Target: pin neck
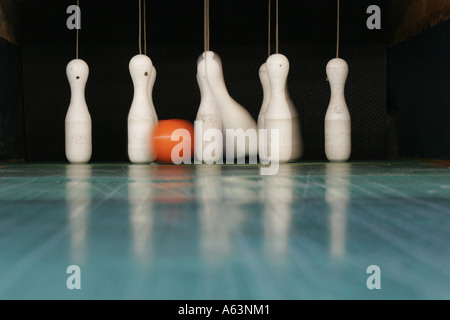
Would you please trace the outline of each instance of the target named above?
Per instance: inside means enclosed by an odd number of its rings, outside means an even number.
[[[286,81],[273,81],[270,83],[271,95],[272,96],[277,97],[281,97],[286,98],[286,94],[287,88]]]
[[[146,77],[146,78],[133,79],[133,83],[135,91],[135,93],[146,93],[148,92],[149,82],[149,77],[150,77],[149,73]]]
[[[86,102],[84,92],[81,92],[73,91],[71,96],[71,100],[70,103],[73,104],[79,104],[86,105]]]
[[[84,83],[71,83],[71,102],[85,102],[85,87]]]
[[[207,67],[205,83],[209,88],[211,91],[222,96],[222,99],[228,97],[230,97],[225,83],[224,78],[222,71],[223,70],[219,70],[219,72],[212,72],[208,71],[208,67]]]
[[[200,83],[201,89],[201,99],[204,100],[208,100],[213,99],[213,95],[211,90],[206,82],[206,78],[204,81]]]
[[[338,85],[330,83],[331,91],[331,95],[332,97],[336,97],[344,95],[345,88],[346,87],[342,85]]]

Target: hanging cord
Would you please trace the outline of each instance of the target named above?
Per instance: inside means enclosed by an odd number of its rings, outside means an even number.
[[[271,53],[271,0],[268,0],[268,57],[270,57]]]
[[[141,20],[142,12],[141,4],[141,0],[138,0],[139,4],[139,41],[139,54],[142,54],[142,46],[141,41],[142,43],[142,37],[141,32],[142,34],[141,28],[141,24],[142,24]]]
[[[208,44],[207,46],[208,52],[210,49],[210,0],[207,0],[207,6],[208,4],[207,13],[207,44]]]
[[[279,52],[279,22],[278,15],[279,17],[278,10],[278,0],[276,0],[276,54],[280,53]]]
[[[339,58],[339,52],[340,34],[340,0],[337,0],[337,42],[336,57]]]
[[[147,31],[146,16],[146,0],[143,0],[143,14],[144,20],[143,24],[144,32],[144,54],[147,55],[147,36],[146,29]]]
[[[80,14],[79,0],[77,0],[77,6],[78,10],[76,20],[77,24],[76,22],[76,59],[80,58],[79,57],[79,23],[78,23],[80,20],[79,14]]]
[[[206,53],[207,49],[207,0],[204,0],[204,50]]]
[[[209,0],[204,0],[204,50],[205,52],[210,50],[210,18]]]

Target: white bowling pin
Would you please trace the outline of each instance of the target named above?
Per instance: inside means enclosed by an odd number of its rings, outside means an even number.
[[[300,158],[303,150],[297,113],[293,104],[287,94],[287,80],[289,72],[289,61],[283,54],[275,54],[267,58],[266,67],[270,83],[270,98],[264,120],[264,125],[267,130],[267,147],[269,159],[275,157],[271,153],[271,144],[278,144],[279,148],[279,162],[285,162],[294,161]],[[279,141],[271,141],[271,130],[279,130]]]
[[[294,153],[298,154],[297,158],[299,159],[303,157],[304,151],[303,139],[302,134],[301,128],[300,121],[296,108],[291,98],[289,93],[287,83],[286,86],[286,96],[289,107],[291,112],[292,118],[293,127],[295,132],[293,133],[293,137],[298,137],[298,144],[295,145],[295,151]]]
[[[259,72],[259,76],[263,91],[263,99],[262,104],[259,115],[258,116],[258,129],[264,129],[264,120],[265,114],[267,110],[268,104],[270,100],[270,83],[266,67],[266,63],[265,63],[260,67]]]
[[[221,60],[217,54],[211,51],[205,52],[206,71],[207,79],[209,87],[218,106],[222,119],[223,130],[224,130],[226,138],[226,129],[236,130],[241,129],[245,131],[252,129],[257,136],[257,126],[256,122],[247,110],[233,99],[229,94],[224,79]],[[245,154],[251,156],[257,156],[258,151],[257,143],[246,143]],[[235,138],[234,150],[230,148],[230,144],[226,142],[225,148],[226,150],[226,154],[233,153],[236,157],[237,143]]]
[[[155,158],[154,152],[152,146],[152,141],[151,134],[156,124],[155,115],[152,110],[149,98],[149,85],[152,69],[152,63],[149,57],[144,55],[137,55],[130,60],[129,67],[134,86],[134,96],[128,117],[128,154],[129,158],[132,163],[147,163],[152,162]]]
[[[270,82],[268,76],[266,66],[266,62],[259,68],[259,76],[263,91],[263,99],[262,104],[258,118],[257,124],[258,126],[259,133],[261,129],[265,129],[264,120],[270,98]],[[258,135],[261,140],[259,143],[259,156],[262,162],[267,162],[267,152],[266,135]]]
[[[345,99],[344,93],[345,85],[348,74],[348,66],[345,60],[337,58],[331,60],[327,65],[326,70],[331,89],[331,98],[325,118],[325,150],[328,161],[346,161],[350,158],[351,150],[351,118]]]
[[[197,80],[201,96],[201,102],[197,113],[196,120],[202,124],[202,135],[195,137],[196,141],[195,146],[195,154],[196,158],[210,164],[214,162],[217,163],[223,159],[223,140],[217,141],[213,137],[211,142],[204,141],[205,133],[208,129],[214,129],[219,130],[222,134],[222,118],[217,104],[215,101],[208,84],[206,73],[205,52],[199,58],[197,64]],[[205,152],[205,150],[210,150],[211,148],[215,150],[221,150],[213,155],[212,152]],[[214,144],[214,146],[210,146],[210,144]]]
[[[67,160],[71,163],[75,163],[79,164],[89,162],[92,154],[92,127],[90,114],[85,99],[85,88],[89,73],[89,67],[82,59],[75,59],[70,61],[66,68],[66,72],[71,90],[71,98],[69,107],[65,119],[65,151]]]
[[[154,105],[153,98],[153,90],[156,79],[157,74],[156,70],[154,66],[152,66],[152,71],[150,77],[148,89],[148,94],[149,98],[150,106],[154,115],[154,120],[156,124],[158,122],[158,118],[156,110]]]

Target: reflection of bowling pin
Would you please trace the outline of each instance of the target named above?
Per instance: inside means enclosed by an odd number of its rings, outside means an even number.
[[[185,166],[167,165],[165,166],[153,166],[153,179],[157,181],[154,186],[154,203],[162,203],[166,205],[162,210],[176,211],[177,215],[182,216],[184,212],[182,204],[193,201],[192,189],[193,185],[192,168]]]
[[[91,119],[85,99],[85,88],[89,73],[89,67],[82,59],[75,59],[70,61],[66,68],[66,72],[69,82],[71,90],[71,98],[70,103],[65,120],[65,150],[67,160],[72,163],[88,163],[92,154],[92,134]]]
[[[263,198],[264,209],[263,213],[264,221],[264,235],[265,239],[264,244],[265,251],[270,261],[282,264],[287,256],[288,250],[290,228],[292,219],[292,204],[294,200],[294,183],[292,179],[293,173],[293,168],[286,165],[281,165],[279,173],[273,176],[262,176]]]
[[[91,173],[92,169],[90,165],[68,165],[66,168],[66,176],[69,180],[66,184],[66,198],[69,211],[69,225],[71,237],[71,248],[70,252],[73,263],[81,263],[84,261],[88,224],[88,214],[92,199],[91,194],[92,183],[91,182]]]
[[[152,69],[149,81],[148,90],[148,95],[151,109],[154,116],[154,122],[156,123],[158,122],[158,118],[154,104],[153,99],[153,90],[156,79],[157,74],[156,70],[154,66],[152,66]]]
[[[222,118],[223,130],[235,130],[242,129],[244,132],[250,129],[254,130],[255,135],[257,132],[257,125],[255,121],[246,109],[238,103],[229,95],[224,79],[221,60],[217,54],[211,51],[205,52],[206,71],[207,79],[209,87],[218,106]],[[257,141],[254,143],[246,143],[245,155],[257,155]],[[235,137],[234,145],[234,149],[230,148],[231,144],[226,143],[225,148],[227,154],[233,153],[236,157],[237,142]]]
[[[346,161],[350,158],[351,150],[351,120],[349,111],[346,103],[344,94],[345,84],[348,74],[348,66],[345,60],[336,58],[329,61],[326,70],[331,89],[331,98],[325,118],[325,149],[326,155],[329,161]]]
[[[267,149],[269,158],[275,156],[271,154],[271,145],[278,142],[271,142],[271,130],[279,130],[279,139],[278,143],[280,152],[279,157],[279,162],[285,162],[294,161],[300,158],[303,150],[297,113],[287,94],[287,81],[289,70],[289,61],[283,54],[275,54],[267,58],[266,67],[270,83],[270,98],[264,120],[264,125],[267,130]]]
[[[128,197],[130,209],[130,222],[132,230],[133,244],[133,250],[136,257],[140,260],[143,265],[148,265],[151,246],[149,246],[149,243],[153,228],[153,222],[154,218],[153,209],[153,192],[154,188],[152,178],[152,166],[142,165],[130,165],[128,169],[129,178],[128,189]]]
[[[225,175],[222,177],[223,185],[223,197],[225,201],[232,201],[236,205],[242,206],[253,202],[257,202],[259,197],[258,190],[254,186],[255,180],[250,176],[253,174],[256,176],[258,167],[254,168],[255,172],[256,173],[251,173],[252,168],[248,167],[246,173],[249,176],[245,176],[237,174],[229,175]]]
[[[128,153],[130,161],[134,163],[147,163],[153,161],[155,158],[152,146],[151,134],[156,122],[155,114],[152,110],[149,98],[149,83],[153,66],[149,57],[144,55],[137,55],[130,60],[129,67],[134,86],[134,96],[128,117]]]
[[[195,145],[195,151],[196,159],[200,159],[209,164],[214,162],[219,163],[223,158],[223,135],[220,140],[216,140],[216,137],[211,136],[211,142],[204,141],[205,133],[208,129],[216,129],[222,133],[222,118],[218,107],[210,90],[206,76],[206,72],[205,53],[199,57],[197,64],[197,80],[201,95],[201,100],[198,112],[197,111],[196,121],[202,123],[202,134],[198,136],[195,135],[196,142]],[[210,152],[207,151],[211,149],[216,151]],[[219,150],[221,152],[215,152]]]
[[[325,179],[326,185],[326,190],[325,199],[329,207],[330,213],[329,217],[330,229],[330,251],[333,258],[340,258],[344,256],[346,249],[346,231],[348,203],[350,202],[349,182],[350,176],[350,167],[348,163],[337,164],[335,163],[328,163],[326,166],[326,175]]]
[[[259,76],[263,91],[263,99],[262,104],[258,118],[258,122],[257,123],[258,127],[258,131],[265,129],[264,120],[270,98],[270,82],[268,76],[265,62],[260,68],[259,72]],[[259,156],[262,162],[267,161],[267,152],[266,135],[260,133],[259,138],[263,141],[260,141],[259,146]]]
[[[207,262],[212,265],[218,265],[227,258],[231,250],[230,223],[230,215],[223,216],[218,208],[222,206],[222,182],[220,178],[222,173],[222,167],[213,165],[211,166],[195,166],[195,195],[198,200],[199,208],[198,212],[200,221],[201,231],[201,241],[200,243],[202,255]]]

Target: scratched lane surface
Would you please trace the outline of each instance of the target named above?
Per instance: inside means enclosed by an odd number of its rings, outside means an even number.
[[[408,162],[374,163],[331,164],[311,163],[282,165],[277,176],[260,176],[258,166],[182,166],[99,164],[82,166],[57,164],[0,164],[0,299],[450,299],[450,170]],[[69,290],[65,282],[69,276],[66,272],[68,265],[78,265],[81,271],[81,290]],[[367,285],[367,266],[378,265],[381,271],[381,290],[368,290]]]

